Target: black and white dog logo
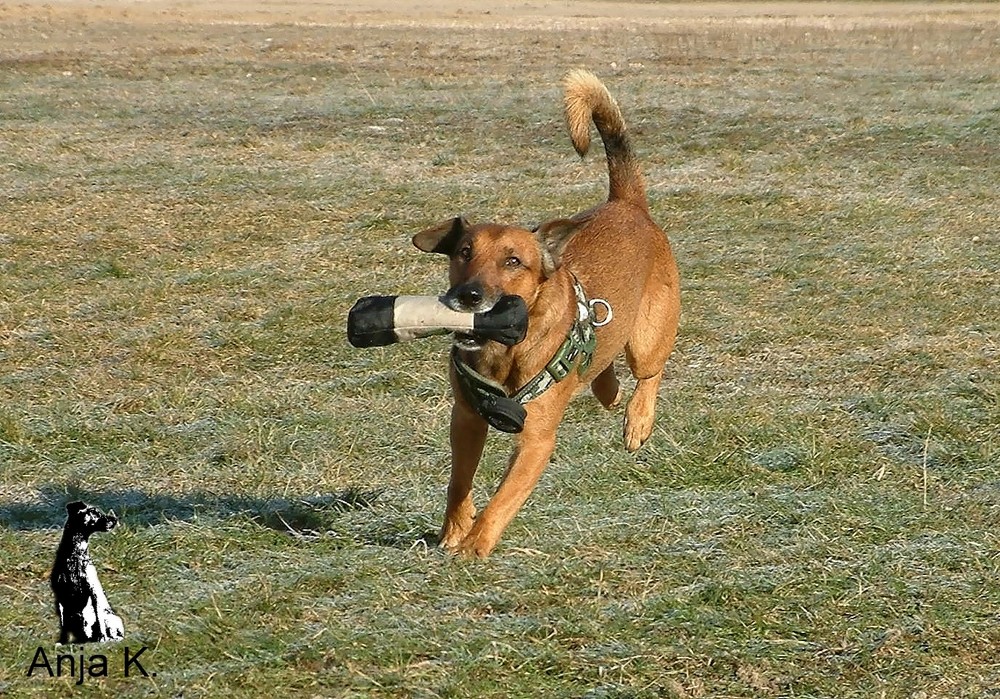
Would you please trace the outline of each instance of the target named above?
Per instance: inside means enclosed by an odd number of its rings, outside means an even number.
[[[98,578],[96,569],[88,553],[89,537],[96,532],[108,532],[117,525],[118,519],[113,511],[106,514],[97,508],[81,502],[71,502],[66,507],[68,516],[56,556],[50,580],[61,628],[59,642],[101,642],[122,639],[124,635],[123,621],[113,611]]]

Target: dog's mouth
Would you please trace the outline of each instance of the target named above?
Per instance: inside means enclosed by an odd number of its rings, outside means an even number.
[[[461,332],[456,332],[454,335],[454,339],[453,343],[456,348],[467,351],[478,351],[482,349],[483,343],[482,341],[467,333]]]
[[[499,296],[486,293],[480,286],[477,293],[469,293],[462,287],[455,287],[441,298],[444,304],[452,310],[463,313],[486,313],[494,307]],[[467,351],[480,351],[486,341],[465,332],[459,331],[454,333],[454,345],[457,349]]]
[[[485,313],[491,310],[499,297],[491,298],[484,298],[476,303],[471,305],[454,296],[449,293],[439,298],[449,308],[454,311],[465,313]]]

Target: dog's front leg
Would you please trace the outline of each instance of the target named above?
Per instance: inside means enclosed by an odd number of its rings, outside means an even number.
[[[60,628],[59,644],[65,644],[69,642],[69,635],[68,620],[64,614],[64,608],[61,603],[57,603],[57,610],[59,618]]]
[[[97,589],[92,592],[89,603],[93,608],[96,618],[93,626],[94,632],[92,641],[101,642],[111,640],[109,633],[106,615],[104,609],[107,602],[102,590]],[[99,587],[100,583],[96,579],[96,571],[93,579]]]
[[[533,490],[545,468],[554,449],[557,430],[562,411],[553,413],[535,412],[530,407],[524,431],[519,435],[517,445],[501,482],[493,497],[476,519],[474,524],[461,543],[459,551],[464,554],[484,558],[488,556],[499,540],[502,534]]]
[[[452,461],[451,475],[448,489],[445,519],[441,532],[440,545],[450,551],[457,550],[472,526],[476,513],[472,492],[473,479],[483,452],[488,426],[486,422],[469,408],[461,398],[457,396],[452,411],[450,434]]]

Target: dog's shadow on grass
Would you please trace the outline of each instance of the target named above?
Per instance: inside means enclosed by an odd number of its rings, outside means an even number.
[[[336,520],[355,510],[371,509],[381,493],[375,490],[349,489],[327,495],[294,498],[290,497],[258,498],[196,491],[181,496],[151,493],[136,489],[105,491],[90,490],[74,485],[51,484],[40,488],[35,502],[0,501],[0,526],[17,531],[57,529],[62,527],[66,518],[65,504],[79,499],[107,511],[114,510],[121,520],[134,527],[151,526],[171,521],[193,521],[199,518],[245,518],[272,529],[298,536],[319,535],[331,529]],[[366,543],[396,547],[412,545],[405,533],[396,531],[391,521],[372,527],[360,538]]]

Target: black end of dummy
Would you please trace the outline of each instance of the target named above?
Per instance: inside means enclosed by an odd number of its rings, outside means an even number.
[[[525,301],[521,297],[514,295],[507,295],[501,297],[490,310],[484,313],[477,313],[474,317],[474,336],[494,340],[508,346],[516,345],[523,340],[527,332],[528,320],[528,313]]]
[[[347,334],[348,340],[351,345],[358,348],[365,348],[389,345],[399,341],[394,329],[394,305],[396,296],[370,296],[359,299],[354,305],[348,314]]]

